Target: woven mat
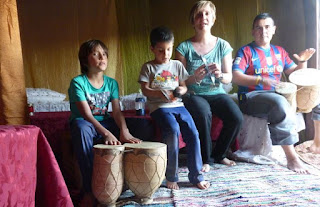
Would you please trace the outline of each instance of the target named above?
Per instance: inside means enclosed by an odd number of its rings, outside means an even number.
[[[279,165],[260,165],[248,163],[237,162],[237,166],[229,167],[219,164],[214,164],[210,173],[204,173],[205,179],[210,181],[211,187],[207,190],[200,190],[190,184],[187,177],[188,171],[186,167],[179,168],[180,181],[179,182],[180,190],[169,190],[162,185],[153,196],[154,200],[153,204],[147,206],[170,206],[185,207],[216,206],[231,206],[235,207],[252,206],[298,206],[305,207],[320,206],[320,176],[312,174],[304,175],[297,174]],[[117,206],[143,206],[134,201],[132,192],[128,189],[120,198],[117,203]]]
[[[314,154],[310,152],[309,148],[313,142],[311,139],[310,141],[306,141],[299,145],[295,146],[295,149],[296,151],[299,155],[302,160],[307,163],[320,170],[320,154]]]

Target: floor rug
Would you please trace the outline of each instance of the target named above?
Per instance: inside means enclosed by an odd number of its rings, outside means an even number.
[[[320,154],[314,154],[310,152],[309,148],[313,142],[311,139],[310,141],[306,141],[299,145],[295,146],[295,149],[299,155],[302,160],[316,168],[320,170]]]
[[[183,207],[218,206],[244,207],[245,206],[297,206],[301,207],[320,206],[320,176],[312,174],[304,175],[297,174],[279,165],[260,165],[249,163],[237,162],[237,166],[229,167],[219,164],[214,164],[209,172],[204,174],[206,180],[210,180],[211,186],[208,190],[200,190],[190,184],[187,177],[188,171],[186,167],[179,168],[180,184],[180,190],[169,190],[162,185],[154,195],[154,203],[146,206],[172,206]],[[117,206],[143,206],[133,200],[133,194],[130,190],[126,190],[121,196],[117,203]]]

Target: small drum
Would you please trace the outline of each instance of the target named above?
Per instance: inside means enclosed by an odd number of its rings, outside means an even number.
[[[124,182],[123,164],[123,160],[124,146],[122,145],[109,145],[99,144],[94,146],[94,159],[93,166],[92,185],[92,189],[93,195],[98,199],[99,203],[110,206],[115,206],[115,202],[119,197],[122,191]]]
[[[159,187],[165,177],[165,173],[167,164],[167,148],[166,144],[155,142],[147,142],[145,141],[138,144],[132,144],[128,143],[124,144],[126,150],[124,158],[125,181],[129,188],[135,195],[139,202],[145,204],[151,203],[153,201],[152,196]]]
[[[276,93],[277,93],[285,97],[291,106],[293,111],[296,112],[297,105],[296,100],[297,86],[295,84],[288,82],[280,82],[275,88]]]
[[[314,107],[320,103],[320,70],[310,68],[306,68],[304,69],[300,69],[295,71],[289,75],[289,79],[290,81],[298,86],[297,95],[297,103],[298,111],[304,113],[309,113]]]

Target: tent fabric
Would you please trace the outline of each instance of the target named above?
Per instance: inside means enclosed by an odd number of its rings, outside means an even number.
[[[0,125],[11,124],[26,124],[26,116],[27,106],[26,102],[25,79],[24,75],[22,54],[18,19],[16,1],[14,0],[1,0],[0,7],[0,71]]]
[[[193,35],[194,31],[188,20],[189,11],[196,0],[97,0],[93,2],[89,0],[52,1],[48,0],[0,0],[1,16],[0,46],[1,50],[0,62],[1,76],[1,98],[0,103],[1,109],[1,123],[23,123],[26,116],[26,100],[24,88],[45,88],[66,94],[71,79],[80,73],[80,68],[77,56],[80,44],[89,39],[99,39],[106,43],[109,49],[109,56],[108,67],[105,74],[117,80],[120,88],[120,95],[126,95],[137,92],[140,87],[137,80],[142,64],[154,57],[150,51],[149,34],[151,29],[157,26],[164,25],[172,29],[175,35],[175,46]],[[271,43],[282,45],[291,55],[309,47],[316,47],[315,28],[312,19],[315,15],[315,0],[310,1],[292,0],[230,0],[226,1],[218,0],[212,0],[217,9],[217,19],[211,33],[228,41],[234,49],[233,56],[239,47],[252,41],[251,31],[253,18],[260,12],[270,12],[276,20],[277,31]],[[315,62],[313,58],[308,65],[315,68]]]

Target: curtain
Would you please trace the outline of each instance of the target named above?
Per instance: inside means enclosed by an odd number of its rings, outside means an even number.
[[[0,124],[4,125],[6,124],[17,125],[26,123],[26,116],[27,106],[26,101],[25,80],[23,68],[22,52],[21,47],[20,35],[17,11],[16,0],[0,0],[0,71]]]
[[[25,97],[24,86],[36,88],[48,88],[66,94],[71,79],[81,73],[77,55],[80,44],[89,39],[101,39],[109,48],[109,61],[106,75],[114,78],[118,81],[121,95],[137,92],[140,87],[137,80],[142,64],[152,59],[153,55],[150,51],[149,34],[151,29],[157,26],[164,25],[172,29],[175,35],[175,47],[183,40],[191,37],[194,33],[193,29],[188,20],[189,11],[196,0],[102,0],[70,0],[66,1],[60,0],[53,1],[45,0],[17,0],[17,4],[12,0],[1,0],[1,83],[1,120],[8,119],[3,117],[8,117],[12,120],[20,120],[25,114]],[[211,0],[217,6],[217,19],[212,30],[213,34],[228,41],[234,49],[233,54],[243,45],[252,41],[251,31],[253,18],[260,12],[269,12],[274,16],[277,26],[277,31],[271,43],[283,46],[291,55],[309,47],[315,47],[309,40],[310,31],[314,26],[310,24],[309,17],[314,15],[315,9],[312,5],[316,0]],[[306,4],[310,8],[306,10]],[[1,121],[6,124],[9,121]],[[12,109],[10,105],[14,105]]]

